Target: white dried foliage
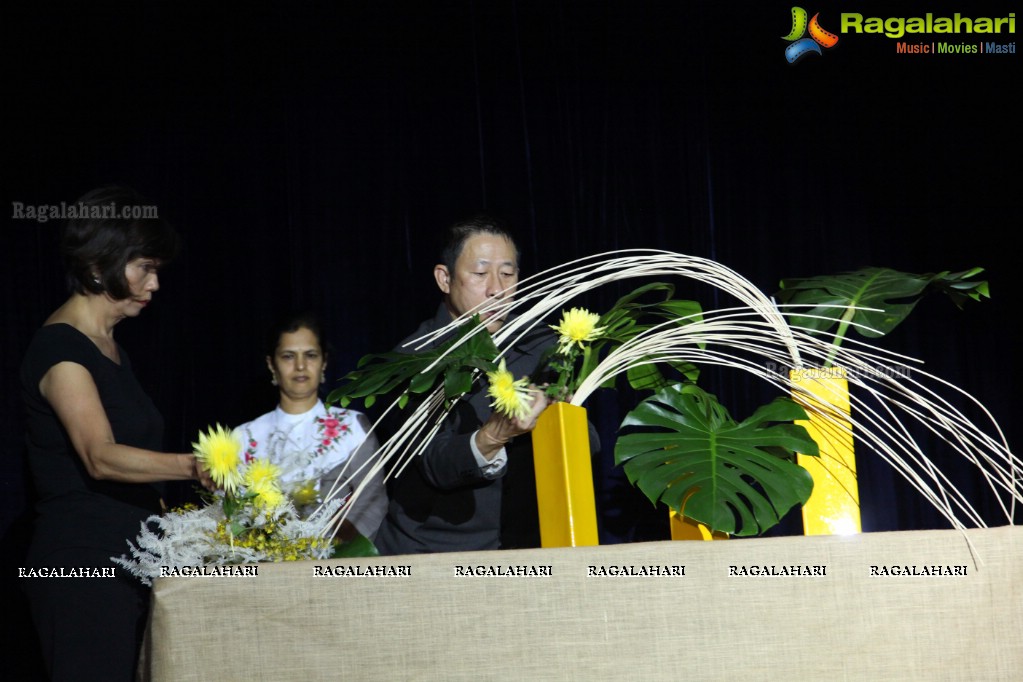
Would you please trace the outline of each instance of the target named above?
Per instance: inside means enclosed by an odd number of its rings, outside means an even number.
[[[113,561],[123,567],[148,585],[167,568],[248,564],[273,560],[267,552],[216,541],[215,535],[218,524],[225,518],[219,499],[201,508],[150,516],[142,525],[135,543],[127,541],[131,556],[112,557]],[[301,518],[290,502],[276,509],[270,518],[247,507],[234,518],[247,527],[261,527],[270,519],[281,521],[276,530],[279,537],[292,541],[308,538],[330,537],[324,532],[342,504],[341,500],[332,500],[318,508],[306,518]],[[323,559],[329,557],[333,548],[327,546],[311,549],[305,559]]]

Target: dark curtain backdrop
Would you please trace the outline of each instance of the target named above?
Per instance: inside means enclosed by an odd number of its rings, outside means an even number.
[[[167,421],[167,449],[185,451],[199,429],[214,422],[237,424],[272,408],[275,398],[263,362],[262,331],[283,310],[308,307],[323,313],[332,345],[331,379],[351,369],[363,354],[388,349],[432,313],[439,296],[431,277],[438,229],[479,209],[502,215],[518,233],[526,274],[588,254],[631,247],[659,248],[716,259],[772,293],[782,277],[811,276],[876,264],[918,273],[985,266],[993,299],[960,312],[944,299],[930,298],[880,346],[922,359],[928,368],[984,402],[1013,444],[1018,412],[1015,326],[1020,195],[1017,55],[896,55],[894,39],[843,34],[838,47],[789,66],[783,56],[791,3],[451,0],[427,3],[372,2],[211,4],[192,10],[176,2],[4,7],[4,206],[67,203],[100,183],[126,183],[149,197],[184,236],[185,253],[163,273],[154,306],[117,328],[117,336]],[[31,491],[25,481],[17,365],[33,331],[66,297],[56,249],[59,224],[10,219],[2,230],[2,496],[5,577],[18,567],[28,527]],[[667,538],[667,521],[614,468],[610,444],[632,396],[597,394],[589,407],[607,446],[596,466],[602,540],[607,543]],[[859,455],[865,530],[947,528],[947,523],[870,451]],[[1006,16],[1012,3],[836,3],[805,7],[835,32],[842,10],[878,16],[965,12],[975,16]],[[708,370],[704,383],[740,418],[772,396],[745,376]],[[924,432],[925,447],[989,517],[1000,522],[977,476]],[[725,295],[680,280],[678,292],[716,308],[731,304]],[[626,281],[591,295],[585,303],[598,309],[632,288]],[[789,518],[775,533],[799,533],[798,519]]]

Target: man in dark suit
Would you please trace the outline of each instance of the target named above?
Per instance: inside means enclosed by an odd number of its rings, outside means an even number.
[[[535,392],[531,412],[522,419],[514,419],[492,412],[484,383],[458,401],[424,452],[389,485],[389,511],[374,541],[383,555],[540,546],[530,432],[548,403],[541,391]],[[513,299],[519,274],[517,247],[508,232],[492,218],[479,217],[449,226],[440,262],[434,267],[434,279],[444,298],[434,317],[424,322],[406,341],[440,329],[462,314],[485,302],[479,316],[492,334],[501,328],[507,318],[507,303]],[[518,340],[505,355],[507,368],[516,378],[534,374],[545,350],[555,342],[546,324]]]

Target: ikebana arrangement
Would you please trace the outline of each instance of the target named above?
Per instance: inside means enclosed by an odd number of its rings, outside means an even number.
[[[367,539],[361,537],[343,546],[323,534],[324,527],[343,505],[342,499],[335,499],[307,514],[302,513],[304,499],[297,500],[282,491],[279,468],[267,459],[246,460],[238,434],[218,424],[198,436],[198,441],[192,444],[196,456],[209,471],[213,480],[221,489],[217,494],[207,494],[203,506],[188,505],[149,518],[134,543],[129,543],[130,556],[112,557],[113,561],[125,568],[147,585],[171,569],[187,567],[197,574],[207,568],[266,562],[324,559],[337,556],[370,556],[376,552]]]
[[[623,421],[614,456],[631,480],[651,499],[729,535],[756,535],[771,527],[792,507],[806,502],[813,487],[809,475],[793,461],[793,454],[814,455],[819,450],[804,428],[790,422],[804,418],[808,410],[829,420],[834,410],[777,367],[803,372],[841,365],[854,389],[849,426],[834,420],[834,428],[855,429],[857,441],[892,465],[957,528],[986,525],[967,497],[953,486],[910,434],[901,419],[917,420],[939,436],[951,450],[977,467],[1011,524],[1023,493],[1019,477],[1020,461],[1009,448],[995,421],[979,426],[963,415],[943,393],[951,392],[983,408],[977,400],[917,366],[917,362],[851,338],[851,330],[868,339],[883,336],[904,320],[925,293],[940,290],[958,306],[990,296],[986,282],[973,279],[982,269],[919,275],[875,267],[828,277],[784,280],[776,301],[743,277],[715,261],[663,251],[637,250],[590,256],[521,280],[511,310],[514,314],[492,338],[471,311],[437,332],[412,342],[406,352],[367,356],[327,398],[342,405],[396,395],[386,411],[409,408],[410,395],[419,395],[398,432],[380,446],[374,466],[391,476],[401,471],[422,449],[439,417],[477,380],[487,378],[494,407],[513,415],[528,398],[529,377],[511,377],[501,366],[502,350],[539,325],[551,325],[558,337],[544,391],[580,407],[598,387],[613,387],[621,374],[633,388],[652,391]],[[570,305],[583,294],[599,286],[629,278],[654,278],[676,275],[713,285],[737,299],[739,306],[704,312],[697,302],[672,299],[672,285],[662,283],[643,285],[601,315]],[[700,365],[736,368],[779,389],[780,396],[740,422],[733,419],[715,397],[696,385]],[[445,335],[449,340],[429,352],[417,349]],[[643,300],[656,293],[664,297],[653,302]],[[560,323],[546,321],[560,312]]]
[[[635,250],[588,256],[520,281],[507,323],[491,337],[474,310],[398,352],[367,355],[326,399],[343,407],[360,400],[369,408],[380,396],[392,399],[377,425],[394,410],[403,410],[401,427],[383,443],[366,466],[394,477],[426,446],[442,416],[477,381],[486,380],[494,409],[513,416],[527,410],[534,390],[579,407],[599,388],[613,388],[622,376],[632,389],[650,394],[623,419],[614,454],[631,482],[649,498],[716,531],[738,536],[761,534],[810,497],[814,483],[794,455],[817,456],[819,444],[797,423],[812,412],[855,434],[858,442],[895,468],[958,529],[986,524],[969,499],[952,485],[912,436],[900,419],[915,420],[940,437],[952,451],[977,467],[1011,525],[1017,502],[1023,502],[1019,459],[1012,453],[995,421],[980,426],[964,416],[944,394],[951,393],[984,409],[977,399],[918,367],[918,362],[851,338],[852,330],[867,339],[881,337],[903,321],[927,292],[942,291],[958,306],[990,296],[986,282],[973,279],[982,269],[919,275],[875,267],[832,276],[785,280],[773,299],[738,274],[715,261],[665,251]],[[235,563],[374,554],[368,540],[338,549],[331,541],[361,488],[343,500],[339,490],[326,491],[319,505],[304,517],[274,483],[273,465],[241,462],[232,434],[218,427],[193,444],[224,492],[202,507],[151,518],[122,564],[145,580],[158,575],[159,566]],[[601,314],[571,304],[589,290],[625,279],[675,276],[713,285],[738,300],[736,306],[706,312],[697,302],[675,299],[673,285],[662,282],[642,284]],[[698,383],[701,365],[738,369],[778,389],[779,396],[738,422]],[[833,408],[777,367],[797,373],[841,366],[853,387],[849,423],[831,418]],[[543,324],[557,337],[543,364],[543,377],[514,377],[505,369],[502,349]],[[420,348],[445,336],[447,341],[427,351]]]

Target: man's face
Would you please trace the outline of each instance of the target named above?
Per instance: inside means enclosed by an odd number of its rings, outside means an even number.
[[[445,303],[453,319],[486,302],[486,306],[476,310],[492,334],[503,325],[507,312],[501,304],[509,302],[513,299],[518,278],[517,253],[512,243],[504,237],[487,233],[477,233],[466,240],[452,272],[444,265],[435,266],[434,274],[438,286],[445,295]]]

